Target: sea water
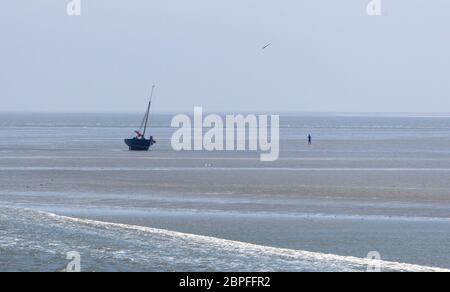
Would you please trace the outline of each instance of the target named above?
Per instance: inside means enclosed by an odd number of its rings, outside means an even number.
[[[64,268],[65,253],[77,249],[85,259],[87,270],[340,270],[364,270],[362,263],[348,262],[345,257],[363,258],[371,251],[378,251],[384,260],[450,269],[450,192],[447,185],[450,180],[450,117],[425,115],[301,114],[280,114],[280,160],[263,164],[255,152],[176,152],[171,149],[170,140],[174,130],[170,126],[172,115],[155,115],[150,120],[150,133],[158,142],[148,153],[128,152],[123,139],[132,136],[141,115],[123,114],[34,114],[0,113],[0,270],[58,270]],[[162,238],[135,229],[141,227],[180,232],[176,237],[164,238],[166,244],[181,245],[179,238],[188,234],[206,236],[184,250],[167,249],[158,243]],[[278,257],[294,252],[317,252],[312,257],[317,264],[306,265],[309,254],[295,254],[289,264]],[[111,233],[102,227],[75,219],[124,224]],[[256,255],[240,243],[256,245],[261,256]],[[242,259],[224,251],[232,246],[232,250],[241,249]],[[262,246],[276,248],[276,255],[260,250]],[[64,220],[50,214],[64,215],[74,219]],[[321,258],[323,254],[339,256],[344,258]],[[308,133],[313,136],[313,146],[307,143]],[[249,255],[253,256],[250,266],[246,260]],[[190,253],[192,257],[182,258],[181,254]]]

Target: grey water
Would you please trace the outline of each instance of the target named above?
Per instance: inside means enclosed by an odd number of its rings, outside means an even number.
[[[259,162],[259,154],[251,152],[174,152],[169,142],[174,131],[170,126],[172,115],[152,115],[150,133],[158,142],[149,153],[128,152],[122,139],[131,136],[142,116],[132,114],[50,114],[0,113],[0,212],[3,216],[0,225],[0,262],[3,270],[26,270],[28,256],[35,253],[26,250],[26,245],[34,246],[22,225],[27,220],[40,220],[38,216],[9,219],[10,208],[27,208],[79,218],[164,229],[267,246],[364,258],[369,251],[379,251],[384,260],[450,269],[450,116],[443,115],[287,114],[280,114],[280,160],[268,163]],[[82,229],[72,229],[70,234],[64,231],[65,222],[53,229],[52,244],[66,246]],[[53,270],[59,267],[60,257],[52,256],[54,262],[29,260],[37,270]],[[97,250],[100,244],[96,239],[78,244],[92,249]],[[176,270],[187,270],[194,267],[181,264],[176,264]],[[135,247],[121,245],[122,251],[136,251]],[[313,146],[306,145],[309,132],[313,137]],[[92,263],[102,266],[102,259],[98,257]],[[171,259],[160,257],[159,261],[169,263]],[[109,261],[107,267],[118,269]],[[145,261],[133,268],[141,269]],[[226,269],[222,264],[216,269]]]

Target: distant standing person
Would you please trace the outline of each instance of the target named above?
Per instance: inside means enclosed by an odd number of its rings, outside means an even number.
[[[308,144],[311,145],[312,145],[312,137],[310,133],[308,136]]]

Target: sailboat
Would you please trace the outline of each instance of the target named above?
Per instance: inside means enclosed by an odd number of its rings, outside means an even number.
[[[150,137],[150,139],[146,139],[145,137],[147,129],[149,118],[152,101],[153,96],[155,88],[155,85],[153,85],[151,94],[149,102],[146,113],[139,129],[139,130],[135,131],[136,135],[134,138],[126,139],[124,140],[126,145],[128,146],[130,151],[148,151],[152,145],[156,143],[153,138],[154,137]],[[143,132],[141,132],[142,130],[143,128]]]

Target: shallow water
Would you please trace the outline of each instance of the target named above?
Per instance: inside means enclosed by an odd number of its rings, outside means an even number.
[[[70,260],[64,259],[65,254],[75,252],[80,255],[80,271],[365,271],[372,265],[383,271],[445,271],[440,269],[392,262],[380,261],[374,262],[353,257],[345,257],[328,254],[280,249],[209,237],[186,234],[164,230],[123,224],[117,224],[59,216],[54,214],[11,207],[0,207],[0,232],[2,236],[0,240],[0,271],[63,271]]]
[[[281,116],[281,160],[271,163],[261,163],[257,152],[175,152],[171,150],[170,139],[173,129],[168,128],[171,116],[155,116],[152,121],[152,133],[159,142],[149,153],[129,153],[121,140],[131,134],[138,115],[84,115],[0,114],[0,206],[41,210],[68,216],[172,230],[186,233],[275,247],[363,258],[369,251],[378,250],[385,260],[430,266],[450,268],[450,201],[450,117],[339,116],[333,115],[309,116]],[[11,244],[26,237],[25,220],[32,220],[41,228],[47,218],[26,213],[20,224],[14,221],[1,225],[0,232],[9,234],[8,241],[0,241],[0,264],[6,270],[23,269],[28,255],[34,251]],[[102,244],[96,239],[80,242],[85,230],[71,228],[69,223],[59,222],[55,230],[47,229],[55,242],[67,242],[73,239],[81,245],[46,250],[47,260],[28,265],[28,270],[58,270],[61,265],[61,252],[66,249],[97,250]],[[179,254],[161,256],[161,269],[189,270],[196,269],[232,270],[233,266],[213,265],[204,257],[201,265],[195,266],[178,261]],[[114,263],[115,258],[104,259],[94,255],[88,267],[92,270],[121,270]],[[127,266],[124,270],[151,270],[143,259],[139,264]],[[127,242],[115,251],[127,253],[134,247]],[[306,135],[311,132],[315,141],[312,146],[306,145]],[[261,263],[264,270],[279,270],[278,266],[265,266]],[[326,270],[326,262],[322,264],[310,269]],[[7,219],[13,212],[9,208],[2,217]],[[95,237],[103,237],[101,228]],[[249,268],[258,267],[257,260]]]

